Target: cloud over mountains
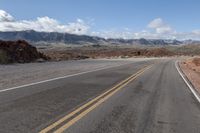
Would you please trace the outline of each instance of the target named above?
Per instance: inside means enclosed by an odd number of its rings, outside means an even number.
[[[167,23],[161,18],[156,18],[147,24],[146,28],[144,28],[144,30],[137,32],[133,32],[133,29],[124,28],[124,30],[112,30],[108,29],[99,31],[91,31],[92,27],[90,24],[81,19],[78,19],[74,22],[70,22],[65,24],[61,23],[57,20],[49,17],[47,16],[43,17],[39,17],[34,20],[15,20],[15,18],[4,10],[0,10],[0,31],[16,31],[31,30],[49,32],[62,32],[62,33],[66,32],[68,33],[82,35],[82,34],[98,36],[106,38],[122,38],[126,39],[137,38],[158,39],[182,39],[180,40],[187,39],[195,39],[200,40],[200,30],[196,29],[190,32],[178,32],[174,29]]]
[[[39,17],[35,20],[24,20],[16,21],[13,16],[2,10],[0,10],[0,31],[14,31],[31,30],[49,32],[65,32],[75,34],[87,34],[88,31],[90,27],[82,20],[81,19],[77,19],[76,22],[72,22],[67,24],[62,24],[60,23],[56,20],[52,18],[46,17],[48,16],[43,17]]]
[[[160,34],[167,33],[171,33],[174,31],[172,29],[168,24],[164,23],[164,22],[161,18],[157,18],[155,19],[148,24],[149,29],[150,28],[155,29],[156,33]]]

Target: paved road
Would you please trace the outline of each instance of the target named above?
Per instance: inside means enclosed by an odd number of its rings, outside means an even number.
[[[31,83],[50,79],[63,76],[87,71],[94,70],[107,67],[112,67],[129,63],[136,61],[148,60],[144,58],[137,58],[133,59],[92,59],[65,61],[53,62],[37,63],[17,64],[4,65],[0,65],[0,77],[4,77],[0,79],[0,90],[2,89],[9,88],[14,86],[18,86]],[[148,58],[150,60],[154,58]]]
[[[200,105],[191,93],[176,70],[173,59],[163,59],[160,60],[150,68],[146,70],[127,84],[100,104],[88,112],[81,115],[81,119],[76,118],[81,114],[77,113],[69,120],[63,122],[52,130],[50,131],[55,131],[69,123],[73,120],[79,120],[64,130],[64,132],[69,133],[200,133]],[[91,100],[128,77],[137,72],[146,66],[151,64],[155,61],[140,61],[125,65],[67,78],[13,90],[0,93],[0,132],[7,133],[13,132],[17,133],[38,132],[47,127],[51,126],[78,108],[83,106]],[[94,106],[92,105],[80,111],[85,112]],[[94,105],[98,103],[94,101]],[[103,97],[100,101],[105,98]]]

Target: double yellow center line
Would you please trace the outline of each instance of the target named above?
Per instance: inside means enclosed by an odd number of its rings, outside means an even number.
[[[122,81],[107,91],[100,95],[83,105],[72,112],[68,114],[62,118],[50,125],[44,129],[39,132],[42,133],[48,133],[52,132],[56,133],[60,133],[64,131],[79,120],[87,114],[98,106],[109,98],[117,92],[128,84],[142,74],[143,72],[151,67],[152,67],[152,65],[148,65],[141,69],[137,72],[126,79]]]

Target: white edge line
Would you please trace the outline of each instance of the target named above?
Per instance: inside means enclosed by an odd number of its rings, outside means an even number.
[[[55,80],[67,78],[79,75],[83,75],[84,74],[93,72],[102,70],[106,69],[113,68],[125,65],[131,64],[134,62],[130,63],[127,63],[115,66],[105,67],[89,71],[82,72],[73,74],[60,77],[49,79],[37,82],[32,83],[19,86],[9,88],[0,90],[0,93],[3,92],[17,89],[25,87],[34,85],[43,83],[51,81],[55,81]]]
[[[179,66],[178,65],[178,61],[176,61],[175,64],[177,70],[184,81],[190,90],[198,101],[200,104],[200,99],[199,95],[195,90],[188,82],[181,71],[180,70]]]

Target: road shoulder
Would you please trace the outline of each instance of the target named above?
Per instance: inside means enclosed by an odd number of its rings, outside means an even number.
[[[200,87],[199,89],[200,84],[197,84],[199,83],[195,81],[199,79],[200,79],[200,76],[197,76],[197,73],[194,72],[188,68],[185,64],[185,63],[177,61],[176,60],[175,65],[177,70],[184,81],[188,87],[195,97],[200,104]]]

